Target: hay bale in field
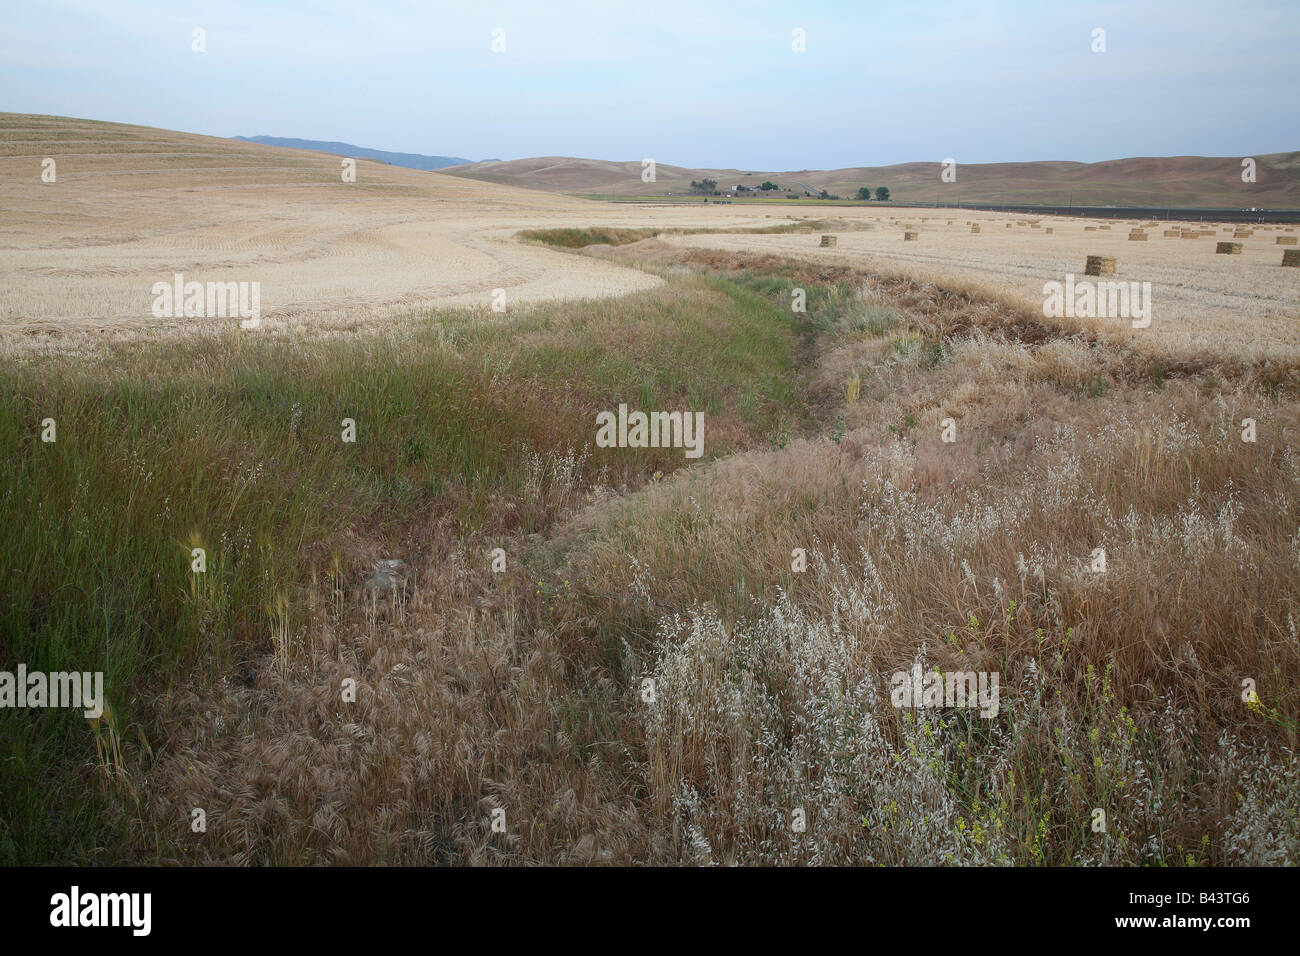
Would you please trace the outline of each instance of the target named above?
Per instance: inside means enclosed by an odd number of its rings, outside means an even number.
[[[1052,234],[1055,232],[1054,231],[1053,227],[1047,227],[1045,230],[1045,234]]]
[[[1095,276],[1114,275],[1116,271],[1116,259],[1111,257],[1095,256],[1088,256],[1086,260],[1085,274]]]
[[[833,247],[837,245],[837,236],[833,235],[822,235],[820,238],[820,247]]]
[[[1216,245],[1216,254],[1230,254],[1235,255],[1241,253],[1243,247],[1241,243],[1225,242],[1218,242]]]
[[[1012,224],[1011,223],[1007,223],[1006,226],[1006,228],[1010,229],[1012,228]]]
[[[1148,234],[1139,230],[1134,230],[1129,233],[1128,240],[1131,241],[1148,241]]]
[[[1175,229],[1171,230],[1165,230],[1162,235],[1167,238],[1175,238],[1180,236],[1179,230]]]
[[[914,231],[904,231],[904,241],[917,241],[918,233]]]
[[[1097,231],[1097,227],[1095,226],[1085,226],[1085,231]]]
[[[1275,239],[1275,244],[1280,245],[1297,245],[1297,238],[1293,236],[1277,236]]]
[[[1104,231],[1108,231],[1112,229],[1110,225],[1103,225],[1099,227],[1099,228]]]
[[[1233,233],[1233,238],[1249,238],[1253,233],[1249,230],[1238,230]]]
[[[972,224],[970,231],[973,234],[979,234],[981,230],[979,224]]]
[[[1300,267],[1300,249],[1289,250],[1284,250],[1282,264],[1285,267]]]

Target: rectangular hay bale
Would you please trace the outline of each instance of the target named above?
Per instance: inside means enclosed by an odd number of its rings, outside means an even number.
[[[1088,256],[1086,260],[1085,274],[1095,276],[1114,275],[1116,271],[1116,259],[1112,257],[1094,256]]]

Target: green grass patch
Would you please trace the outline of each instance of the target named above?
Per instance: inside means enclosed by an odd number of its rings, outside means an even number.
[[[315,572],[330,573],[356,535],[400,550],[433,521],[451,516],[461,537],[501,528],[508,511],[514,532],[545,532],[560,505],[528,494],[528,462],[594,447],[595,414],[624,402],[637,409],[705,411],[705,460],[763,441],[775,428],[807,418],[796,375],[803,353],[800,318],[752,291],[721,278],[678,277],[660,289],[602,303],[535,305],[502,322],[468,314],[432,314],[400,336],[274,340],[238,332],[213,340],[108,346],[100,359],[56,358],[11,362],[0,370],[0,448],[7,462],[0,488],[10,519],[0,524],[0,669],[101,671],[119,729],[142,754],[153,732],[148,694],[175,681],[217,679],[269,649],[277,596],[299,594]],[[85,862],[118,858],[120,826],[106,823],[112,801],[99,783],[91,730],[79,711],[0,710],[0,860],[7,862]],[[691,463],[680,449],[590,449],[577,482],[636,483]],[[41,441],[43,420],[55,419],[56,442]],[[206,572],[192,572],[194,548],[206,552]],[[355,422],[355,442],[343,441],[344,419]]]
[[[603,227],[588,227],[586,228],[559,228],[522,231],[518,234],[521,238],[563,248],[582,248],[592,244],[623,245],[633,243],[655,236],[658,231],[649,229],[623,229]]]

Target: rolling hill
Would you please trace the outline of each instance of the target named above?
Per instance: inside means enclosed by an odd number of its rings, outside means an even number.
[[[958,165],[955,183],[941,182],[939,162],[915,162],[889,166],[776,172],[734,169],[700,169],[658,164],[655,183],[642,183],[640,161],[608,161],[563,157],[544,157],[506,161],[489,161],[442,168],[441,172],[495,183],[565,193],[622,197],[688,194],[691,180],[716,179],[721,190],[743,185],[754,189],[768,180],[802,195],[822,189],[850,200],[860,187],[888,187],[893,200],[913,202],[963,202],[1143,206],[1300,208],[1300,151],[1256,156],[1256,183],[1243,183],[1241,157],[1144,157],[1089,163],[1058,161]],[[771,196],[786,197],[786,188]]]
[[[322,328],[383,320],[425,305],[487,306],[494,289],[508,290],[511,304],[549,298],[594,297],[652,287],[659,280],[635,270],[512,240],[517,229],[590,225],[593,209],[618,217],[620,209],[562,195],[499,186],[357,158],[355,182],[343,182],[338,155],[132,125],[54,116],[0,113],[0,351],[138,335],[216,333],[222,324],[153,316],[152,284],[180,272],[199,281],[257,281],[265,325]]]

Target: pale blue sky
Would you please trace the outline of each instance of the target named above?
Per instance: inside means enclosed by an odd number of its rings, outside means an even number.
[[[222,136],[259,134],[343,141],[381,149],[483,158],[558,155],[767,170],[823,168],[954,158],[963,163],[1060,159],[1091,161],[1141,155],[1251,156],[1300,148],[1300,0],[1080,3],[1041,0],[976,3],[767,2],[728,4],[658,0],[626,5],[615,0],[451,3],[405,0],[126,3],[112,0],[7,3],[0,32],[0,110],[104,119]],[[206,29],[207,53],[191,53],[191,30]],[[1106,29],[1106,53],[1091,52],[1093,28]],[[793,29],[806,30],[807,52],[791,51]],[[505,30],[506,52],[490,50],[495,28]]]

